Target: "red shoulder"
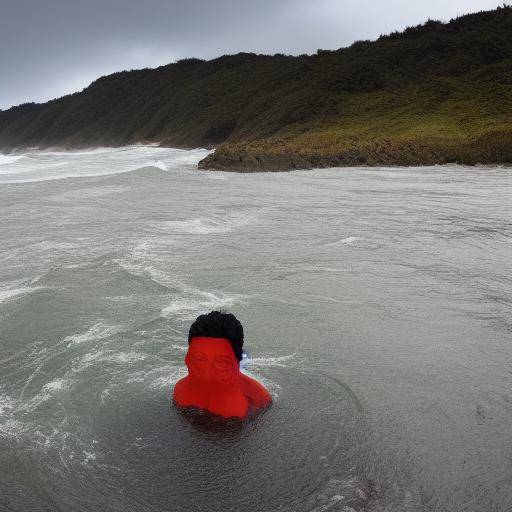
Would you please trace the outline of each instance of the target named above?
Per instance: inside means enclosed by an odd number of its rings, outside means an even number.
[[[194,405],[195,399],[190,395],[192,394],[190,388],[188,375],[176,382],[173,391],[173,398],[175,402],[179,405],[183,406],[190,405]]]
[[[268,406],[272,402],[272,398],[270,394],[266,388],[260,383],[254,379],[240,372],[240,380],[242,391],[253,403],[255,407],[259,408]]]

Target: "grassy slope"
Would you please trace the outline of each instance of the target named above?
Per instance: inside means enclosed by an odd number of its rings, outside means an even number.
[[[338,165],[407,165],[451,162],[474,163],[512,163],[512,8],[502,8],[457,18],[448,24],[432,22],[381,38],[374,42],[358,42],[349,48],[298,57],[243,54],[222,57],[208,62],[192,59],[155,69],[119,73],[99,79],[83,91],[42,105],[27,104],[0,113],[0,147],[47,146],[73,147],[154,142],[178,146],[217,146],[216,152],[201,163],[199,167],[232,170],[273,170]]]
[[[319,120],[289,129],[282,130],[273,136],[252,141],[233,142],[221,145],[213,155],[201,163],[201,167],[243,171],[258,170],[274,170],[345,165],[420,165],[456,162],[471,165],[479,163],[512,163],[512,91],[510,85],[501,85],[489,78],[472,81],[467,77],[467,81],[434,80],[426,84],[419,81],[399,89],[357,94],[344,103],[343,112],[330,121]],[[509,70],[510,81],[512,85],[512,74]],[[512,62],[506,65],[512,70]]]

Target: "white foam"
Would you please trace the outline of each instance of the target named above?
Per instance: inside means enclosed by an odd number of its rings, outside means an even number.
[[[132,351],[130,352],[121,352],[113,354],[104,359],[104,360],[118,363],[123,364],[131,364],[136,362],[145,360],[147,356],[145,354],[138,352]]]
[[[340,243],[348,245],[352,245],[358,240],[364,240],[362,239],[363,238],[351,236],[353,237],[348,237],[341,240],[340,239]]]
[[[27,282],[19,281],[15,281],[3,285],[0,289],[0,303],[7,302],[35,291],[43,287],[31,286],[27,285]]]
[[[72,367],[74,372],[81,372],[93,365],[106,362],[110,362],[122,365],[130,365],[144,360],[148,357],[142,353],[134,351],[126,352],[118,352],[111,350],[105,350],[107,351],[99,350],[101,351],[90,352],[79,358],[74,361]]]
[[[171,303],[162,309],[162,316],[166,317],[171,316],[193,317],[206,310],[213,310],[223,308],[228,308],[243,300],[244,296],[240,295],[230,295],[222,293],[217,294],[212,292],[203,291],[196,289],[189,288],[184,291],[185,295],[176,297]]]
[[[77,362],[81,364],[79,366],[83,367],[90,366],[90,363],[92,363],[96,361],[101,359],[102,357],[106,352],[104,351],[97,351],[95,352],[90,352],[81,357]]]
[[[294,353],[287,355],[283,356],[271,357],[249,358],[246,363],[247,367],[254,367],[252,366],[261,367],[276,367],[274,366],[283,367],[287,366],[286,362],[287,362],[294,358],[296,354]]]
[[[171,302],[162,309],[161,314],[165,317],[172,316],[191,317],[208,309],[228,308],[237,303],[243,302],[247,296],[239,294],[234,294],[230,295],[222,292],[204,291],[181,282],[165,272],[157,268],[153,265],[147,263],[147,258],[148,242],[146,241],[133,248],[132,255],[136,259],[120,259],[115,261],[120,267],[133,275],[148,277],[158,284],[165,287],[174,289],[177,296],[172,298]]]
[[[36,394],[31,398],[25,401],[19,400],[16,404],[15,409],[16,411],[31,412],[37,409],[41,405],[51,399],[57,394],[68,389],[71,385],[72,381],[64,378],[57,378],[43,385],[39,393]]]
[[[153,246],[153,241],[149,240],[143,240],[132,248],[128,257],[111,260],[117,264],[128,273],[140,277],[149,277],[157,283],[165,287],[174,286],[175,281],[168,273],[161,270],[151,263],[152,257],[150,250]],[[168,266],[168,253],[166,252],[163,263]]]
[[[83,453],[84,457],[83,462],[86,464],[92,461],[96,460],[97,457],[95,453],[86,451],[84,449]]]
[[[20,407],[23,409],[32,410],[38,407],[41,403],[45,402],[51,398],[57,393],[62,391],[70,386],[71,381],[63,378],[57,378],[45,384],[41,389],[41,391]]]
[[[31,292],[33,289],[30,287],[25,287],[27,286],[24,287],[8,289],[0,289],[0,303],[4,302],[21,295],[24,295]]]
[[[6,421],[2,423],[0,421],[0,434],[6,437],[20,438],[28,429],[27,425],[20,422],[11,418],[6,420]]]
[[[181,372],[183,373],[173,375],[175,376],[166,375],[156,378],[148,384],[150,388],[156,390],[160,389],[165,388],[176,382],[181,377],[185,376],[186,372]]]
[[[150,167],[154,167],[164,171],[168,171],[168,168],[166,164],[160,160],[153,160],[146,163],[146,166]]]
[[[117,148],[101,148],[93,150],[75,152],[71,151],[49,151],[33,150],[21,155],[0,155],[1,163],[5,164],[0,172],[0,183],[17,183],[43,181],[85,176],[99,176],[119,174],[137,170],[147,167],[157,168],[165,171],[175,169],[182,170],[190,165],[190,171],[194,169],[199,161],[210,152],[206,150],[180,150],[172,148],[165,148],[149,145]]]
[[[202,216],[185,220],[167,221],[161,223],[156,226],[181,234],[198,234],[202,235],[211,234],[221,234],[230,232],[238,228],[251,223],[255,221],[255,216],[248,214],[238,213],[224,216],[219,215],[210,217]]]
[[[71,335],[62,340],[68,344],[68,347],[74,345],[95,341],[107,338],[116,334],[122,331],[123,326],[119,325],[108,325],[102,322],[100,322],[95,324],[84,333]]]
[[[24,155],[6,155],[0,154],[0,165],[6,165],[15,163],[24,158]]]
[[[12,412],[15,407],[15,402],[12,397],[9,396],[4,394],[0,394],[0,418],[4,417],[8,415]]]
[[[353,247],[364,248],[376,248],[380,245],[376,242],[363,237],[355,236],[351,236],[323,244],[324,247],[336,246],[341,244]]]
[[[53,424],[45,426],[32,421],[31,417],[25,417],[24,414],[33,412],[42,404],[69,387],[70,381],[63,379],[56,379],[44,385],[39,393],[27,401],[13,398],[5,394],[0,394],[0,436],[21,440],[25,443],[34,443],[44,450],[57,448],[62,451],[70,434],[67,428],[68,419],[66,415],[58,425]]]
[[[110,396],[110,390],[107,388],[102,391],[100,397],[101,404],[104,405],[106,401]]]
[[[59,378],[49,382],[42,387],[43,391],[48,393],[52,393],[63,389],[66,383],[66,379]]]
[[[160,367],[154,368],[150,370],[146,370],[138,371],[130,375],[130,377],[126,380],[126,384],[143,384],[145,388],[155,389],[156,390],[168,387],[187,374],[187,370],[184,365],[178,366],[180,367],[167,365]]]

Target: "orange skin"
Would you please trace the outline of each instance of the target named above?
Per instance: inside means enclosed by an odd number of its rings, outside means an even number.
[[[255,380],[241,373],[238,361],[235,356],[229,340],[222,338],[196,337],[191,340],[185,360],[189,374],[177,382],[174,388],[173,399],[180,407],[195,407],[206,410],[213,414],[228,418],[246,418],[252,408],[254,412],[269,405],[272,400],[271,396],[264,386]]]

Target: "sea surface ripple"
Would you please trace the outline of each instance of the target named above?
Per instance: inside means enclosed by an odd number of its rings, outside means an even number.
[[[138,146],[77,152],[33,151],[0,157],[0,511],[217,511],[250,509],[255,512],[284,511],[508,511],[512,509],[512,343],[512,169],[492,167],[346,168],[280,173],[234,174],[196,170],[197,163],[207,152]],[[243,322],[250,359],[243,369],[268,385],[276,401],[263,415],[234,431],[210,430],[182,417],[170,405],[172,386],[183,375],[188,327],[197,314],[214,309],[232,310]]]

